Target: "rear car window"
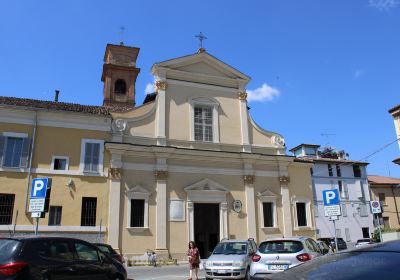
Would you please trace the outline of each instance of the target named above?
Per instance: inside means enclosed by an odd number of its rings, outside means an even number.
[[[115,254],[114,250],[111,248],[105,245],[100,245],[96,244],[96,245],[100,250],[101,251],[104,253],[109,254]]]
[[[18,252],[20,247],[22,243],[20,241],[11,239],[0,239],[0,264],[10,259]]]
[[[86,244],[78,242],[75,243],[75,248],[79,259],[81,260],[90,261],[98,261],[99,259],[99,257],[96,249]]]
[[[215,248],[213,252],[213,254],[223,254],[227,255],[232,254],[247,254],[247,243],[245,242],[221,242],[223,243],[219,243]]]
[[[303,244],[299,241],[276,240],[275,240],[273,241],[267,241],[260,244],[259,248],[259,252],[263,254],[267,254],[286,253],[296,253],[302,250],[303,250]]]
[[[48,258],[65,261],[69,261],[74,259],[73,253],[70,249],[68,241],[62,240],[40,240],[32,242],[32,248],[40,257],[44,258]]]

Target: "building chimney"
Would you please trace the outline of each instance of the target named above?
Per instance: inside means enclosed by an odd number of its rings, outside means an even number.
[[[57,102],[58,102],[59,96],[60,91],[59,90],[55,90],[55,97],[54,101]]]

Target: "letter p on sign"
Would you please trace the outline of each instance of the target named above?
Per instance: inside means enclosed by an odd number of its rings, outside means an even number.
[[[44,185],[44,182],[42,181],[35,181],[34,183],[33,192],[33,196],[35,197],[37,196],[37,192],[43,189]]]
[[[331,190],[327,190],[323,191],[323,194],[324,206],[334,205],[338,205],[339,203],[339,193],[337,189],[333,189]]]
[[[46,198],[47,189],[49,180],[48,178],[36,178],[32,180],[31,194],[30,198],[32,199],[39,198]]]

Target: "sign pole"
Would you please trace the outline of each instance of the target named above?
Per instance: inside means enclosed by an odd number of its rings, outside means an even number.
[[[376,216],[378,230],[379,234],[379,239],[381,243],[382,241],[382,236],[380,223],[380,219],[378,214],[375,214]]]
[[[334,232],[335,248],[335,253],[338,252],[338,247],[336,229],[336,224],[335,220],[333,220]]]
[[[39,217],[36,217],[36,223],[35,232],[35,236],[39,235],[38,234],[39,219]]]

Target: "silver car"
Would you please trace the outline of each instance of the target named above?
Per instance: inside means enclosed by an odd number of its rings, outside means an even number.
[[[280,272],[298,265],[317,257],[322,256],[320,248],[312,238],[306,237],[294,237],[290,238],[281,238],[269,239],[260,243],[257,253],[253,255],[250,270],[250,278],[255,280],[262,279],[268,274]]]
[[[223,240],[216,246],[211,255],[207,260],[205,264],[206,279],[250,279],[249,275],[251,260],[252,256],[255,254],[257,247],[255,242],[252,238],[247,240]]]

